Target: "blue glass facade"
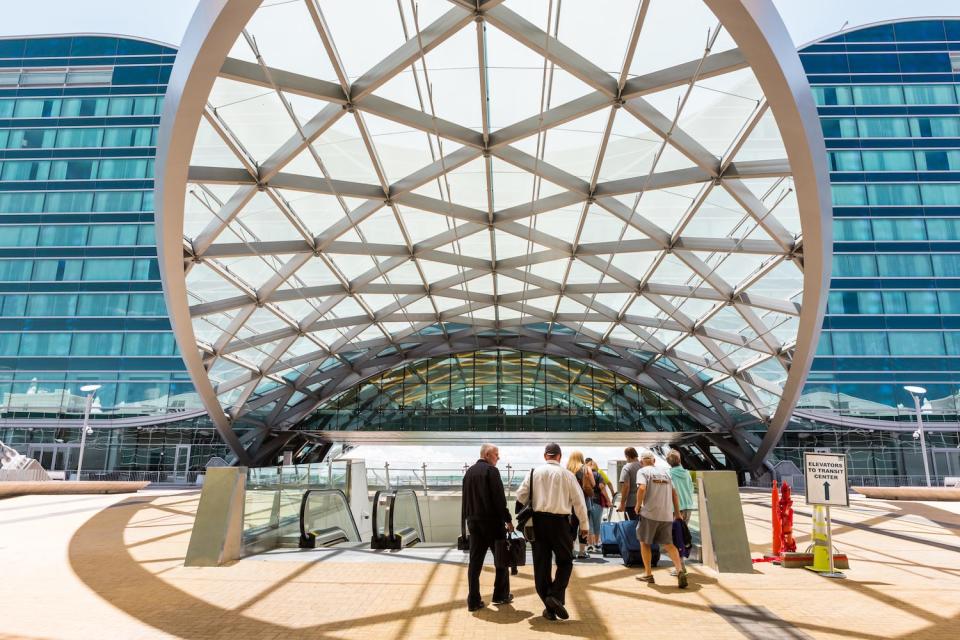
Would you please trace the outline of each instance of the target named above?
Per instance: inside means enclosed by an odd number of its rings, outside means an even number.
[[[891,417],[903,413],[912,416],[912,402],[902,387],[906,384],[926,386],[933,414],[957,416],[960,384],[960,47],[960,21],[924,20],[874,26],[849,32],[803,48],[800,54],[817,102],[828,153],[834,204],[834,257],[832,281],[824,330],[801,407],[827,408],[854,415]]]
[[[903,385],[921,385],[928,390],[924,407],[927,421],[955,421],[960,413],[960,20],[916,20],[860,28],[810,45],[799,52],[817,103],[827,149],[834,204],[834,255],[831,287],[821,341],[798,408],[855,417],[914,421],[913,402]],[[819,446],[848,451],[854,474],[923,475],[919,449],[910,432],[858,431],[803,420],[791,426],[776,453],[799,461],[802,449]],[[926,436],[933,449],[934,474],[949,475],[960,470],[956,433],[934,431]]]
[[[0,414],[16,417],[71,417],[83,411],[82,384],[101,384],[93,410],[96,417],[154,415],[200,407],[176,349],[163,301],[154,240],[153,169],[157,129],[166,83],[177,51],[157,44],[123,38],[76,36],[0,40],[0,341]]]

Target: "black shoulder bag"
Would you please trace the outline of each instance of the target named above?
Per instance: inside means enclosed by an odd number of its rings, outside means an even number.
[[[531,468],[529,484],[529,488],[526,505],[516,514],[517,525],[517,529],[523,532],[524,537],[529,541],[534,542],[534,536],[532,518],[534,513],[533,504],[533,492],[534,478],[533,476],[534,470]]]
[[[461,551],[469,551],[470,547],[469,536],[466,531],[465,520],[465,495],[462,495],[461,502],[461,515],[460,522],[461,534],[457,540],[457,548]]]

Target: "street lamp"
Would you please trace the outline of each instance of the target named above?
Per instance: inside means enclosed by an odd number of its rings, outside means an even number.
[[[78,463],[77,474],[75,480],[79,482],[82,468],[87,432],[93,430],[88,428],[89,415],[91,410],[94,397],[101,385],[97,384],[91,384],[80,387],[80,390],[87,393],[85,407],[84,417],[81,435],[81,439]]]
[[[926,389],[921,386],[904,386],[905,390],[910,393],[914,401],[917,419],[918,430],[921,447],[921,452],[925,474],[926,484],[929,488],[931,485],[930,476],[927,458],[925,439],[921,415],[921,397],[926,393]]]

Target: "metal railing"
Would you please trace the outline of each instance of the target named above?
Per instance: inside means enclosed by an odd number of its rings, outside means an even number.
[[[346,495],[338,489],[311,489],[304,492],[301,504],[299,517],[300,531],[299,548],[315,548],[319,545],[326,546],[340,542],[360,542],[360,534],[350,508]]]
[[[170,471],[81,471],[78,479],[86,481],[129,481],[133,482],[144,481],[156,484],[183,485],[198,485],[198,478],[204,475],[205,471],[174,472]],[[62,472],[64,480],[72,480],[78,477],[76,471],[54,472],[48,472],[55,478]]]
[[[371,548],[397,550],[425,541],[425,534],[419,507],[419,501],[415,490],[408,488],[376,492],[373,503]],[[401,512],[400,526],[398,526],[397,511]],[[404,513],[404,506],[408,512]]]
[[[402,488],[412,488],[427,493],[431,491],[456,491],[461,488],[465,471],[470,467],[466,464],[460,467],[448,466],[433,467],[423,463],[419,467],[405,466],[395,466],[385,462],[382,468],[367,467],[367,480],[369,489],[386,491]],[[501,475],[508,498],[512,497],[530,470],[531,466],[519,467],[508,464],[500,469]]]

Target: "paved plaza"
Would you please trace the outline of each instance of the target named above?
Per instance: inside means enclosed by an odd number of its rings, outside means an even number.
[[[835,544],[850,556],[852,566],[847,580],[829,580],[808,572],[757,563],[754,575],[715,575],[699,566],[693,569],[690,589],[680,592],[663,567],[654,586],[636,581],[637,572],[612,558],[576,564],[568,600],[572,621],[557,623],[543,620],[528,566],[513,578],[514,605],[467,613],[464,556],[455,550],[430,548],[400,552],[280,550],[220,568],[186,568],[182,566],[199,491],[146,491],[135,495],[27,496],[0,500],[0,549],[4,578],[0,583],[0,638],[503,638],[567,636],[590,638],[745,638],[956,639],[960,630],[960,504],[854,500],[849,509],[835,509]],[[758,553],[768,550],[769,496],[759,492],[742,495],[752,549]],[[809,542],[809,509],[798,499],[796,533],[801,549]],[[482,577],[484,593],[492,589],[492,568]]]

